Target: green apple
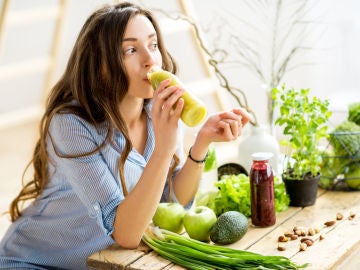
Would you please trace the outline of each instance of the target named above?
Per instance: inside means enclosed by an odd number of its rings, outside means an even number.
[[[181,204],[173,202],[174,203],[168,203],[162,202],[164,203],[159,203],[159,204],[155,213],[152,219],[153,224],[163,229],[165,229],[176,233],[180,233],[182,231],[183,227],[183,220],[185,213],[186,212],[184,208]]]
[[[216,222],[217,218],[214,212],[211,208],[204,206],[198,206],[193,209],[187,211],[184,217],[184,226],[186,231],[190,238],[195,239],[201,241],[208,242],[210,239],[210,232],[212,228]]]

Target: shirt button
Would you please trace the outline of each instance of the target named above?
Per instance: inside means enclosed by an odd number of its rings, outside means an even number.
[[[95,205],[94,208],[97,212],[99,210],[99,206],[97,205]]]

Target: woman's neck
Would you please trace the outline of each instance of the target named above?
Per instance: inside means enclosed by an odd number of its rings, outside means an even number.
[[[144,100],[139,98],[125,98],[121,103],[119,108],[120,110],[121,115],[126,123],[126,124],[128,128],[129,129],[135,125],[136,126],[138,122],[142,120],[143,110],[144,104]]]
[[[123,118],[126,124],[128,131],[129,136],[133,147],[137,150],[138,153],[143,154],[146,146],[147,136],[147,119],[146,114],[144,110],[144,99],[138,99],[132,98],[134,99],[124,99],[120,106],[120,111]]]

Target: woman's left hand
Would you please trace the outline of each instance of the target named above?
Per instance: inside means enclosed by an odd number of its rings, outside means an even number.
[[[248,123],[250,119],[250,115],[244,110],[240,108],[237,108],[230,111],[220,113],[210,116],[200,130],[198,134],[199,141],[203,144],[209,144],[212,142],[220,142],[231,141],[236,139],[240,136],[242,132],[242,128]]]

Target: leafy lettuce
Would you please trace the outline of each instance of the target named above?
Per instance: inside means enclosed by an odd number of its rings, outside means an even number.
[[[225,175],[215,184],[218,190],[217,192],[211,192],[208,194],[203,194],[196,201],[197,205],[204,205],[213,209],[217,216],[218,216],[225,212],[233,210],[238,211],[248,217],[252,216],[251,215],[250,181],[248,176],[244,174],[240,174],[236,175]],[[288,209],[289,201],[288,195],[286,193],[284,184],[275,177],[274,180],[274,187],[275,209],[277,213]]]

